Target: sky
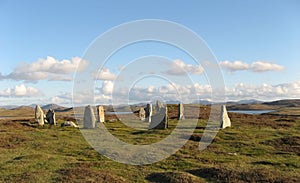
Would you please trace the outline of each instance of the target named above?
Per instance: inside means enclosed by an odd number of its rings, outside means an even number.
[[[90,63],[83,57],[98,37],[119,25],[129,22],[146,19],[154,19],[170,21],[182,25],[195,33],[204,41],[216,58],[223,75],[226,100],[231,101],[254,99],[265,101],[284,99],[300,98],[300,2],[296,0],[264,0],[241,1],[233,0],[219,1],[215,0],[209,1],[200,0],[182,1],[177,0],[167,1],[150,0],[106,1],[46,1],[30,0],[26,1],[6,0],[0,0],[0,59],[1,63],[0,72],[0,105],[22,105],[55,103],[66,106],[70,106],[75,102],[72,98],[74,82],[78,71]],[[212,98],[211,85],[205,73],[205,65],[201,65],[185,52],[171,45],[159,42],[146,41],[126,46],[112,55],[98,73],[94,73],[95,85],[94,90],[96,103],[108,104],[112,102],[115,95],[136,102],[158,99],[165,100],[179,100],[187,103],[196,100],[193,96],[197,96],[200,100],[208,100]],[[164,77],[142,77],[128,84],[129,91],[122,91],[116,87],[116,83],[126,84],[125,78],[118,77],[122,72],[131,67],[135,68],[139,63],[138,59],[150,55],[158,55],[168,60],[167,68],[161,67],[160,63],[154,61],[147,66],[148,71],[159,68],[160,72],[165,74]],[[184,78],[183,71],[189,77],[192,82],[173,82]],[[83,102],[84,98],[77,97],[75,103]],[[129,36],[125,34],[120,36]]]

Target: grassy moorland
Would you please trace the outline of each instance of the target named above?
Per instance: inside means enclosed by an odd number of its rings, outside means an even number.
[[[209,107],[202,106],[198,125],[189,141],[176,153],[163,161],[148,165],[140,166],[121,164],[113,161],[97,153],[84,139],[79,129],[67,127],[51,126],[38,127],[34,122],[33,118],[29,116],[23,119],[0,119],[0,182],[300,182],[300,122],[299,111],[294,108],[286,108],[275,114],[252,115],[229,113],[233,126],[219,131],[212,144],[206,149],[202,151],[198,150],[199,141],[206,125],[209,112]],[[176,115],[176,107],[170,105],[170,128],[166,130],[152,130],[147,133],[140,133],[124,125],[119,121],[109,121],[105,124],[109,131],[120,139],[130,143],[143,143],[149,139],[153,142],[167,136],[177,124]],[[57,123],[62,123],[66,118],[61,113]],[[0,111],[3,114],[13,115],[14,112],[8,111]],[[107,116],[111,120],[114,116]]]

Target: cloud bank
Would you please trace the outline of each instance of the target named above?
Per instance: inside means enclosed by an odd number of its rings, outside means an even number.
[[[117,76],[115,74],[111,73],[111,72],[108,68],[104,67],[106,68],[103,68],[96,74],[95,79],[98,80],[115,80]]]
[[[203,67],[202,67],[199,65],[195,65],[187,64],[184,62],[178,59],[176,61],[175,59],[171,65],[170,69],[166,71],[167,74],[174,75],[181,75],[188,74],[199,75],[203,73],[204,71]]]
[[[78,57],[75,57],[70,60],[58,60],[52,57],[49,56],[44,59],[40,59],[35,62],[29,63],[25,63],[21,62],[11,73],[5,76],[4,77],[4,78],[18,81],[22,80],[23,81],[30,81],[35,82],[40,80],[59,81],[68,81],[72,80],[72,74],[78,69],[79,71],[83,69],[86,66],[87,62]]]
[[[0,91],[0,97],[36,97],[41,96],[41,92],[37,89],[33,87],[29,87],[24,85],[25,84],[19,84],[21,85],[17,85],[13,88],[10,88],[10,87],[4,90]]]
[[[220,67],[227,70],[230,72],[240,71],[247,70],[245,71],[259,72],[276,71],[280,71],[284,70],[284,67],[280,65],[273,63],[265,61],[257,61],[250,64],[240,61],[236,61],[232,62],[228,61],[224,61],[219,63]]]

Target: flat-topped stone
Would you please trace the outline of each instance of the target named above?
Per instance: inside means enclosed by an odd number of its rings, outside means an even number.
[[[66,126],[78,128],[78,124],[77,126],[74,122],[70,121],[66,121],[60,125],[62,126],[60,127],[65,127]]]

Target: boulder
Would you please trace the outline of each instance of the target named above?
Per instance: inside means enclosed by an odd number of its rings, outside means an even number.
[[[70,121],[65,121],[65,122],[61,124],[61,128],[62,127],[68,126],[78,128],[78,124],[77,126],[74,122]]]

